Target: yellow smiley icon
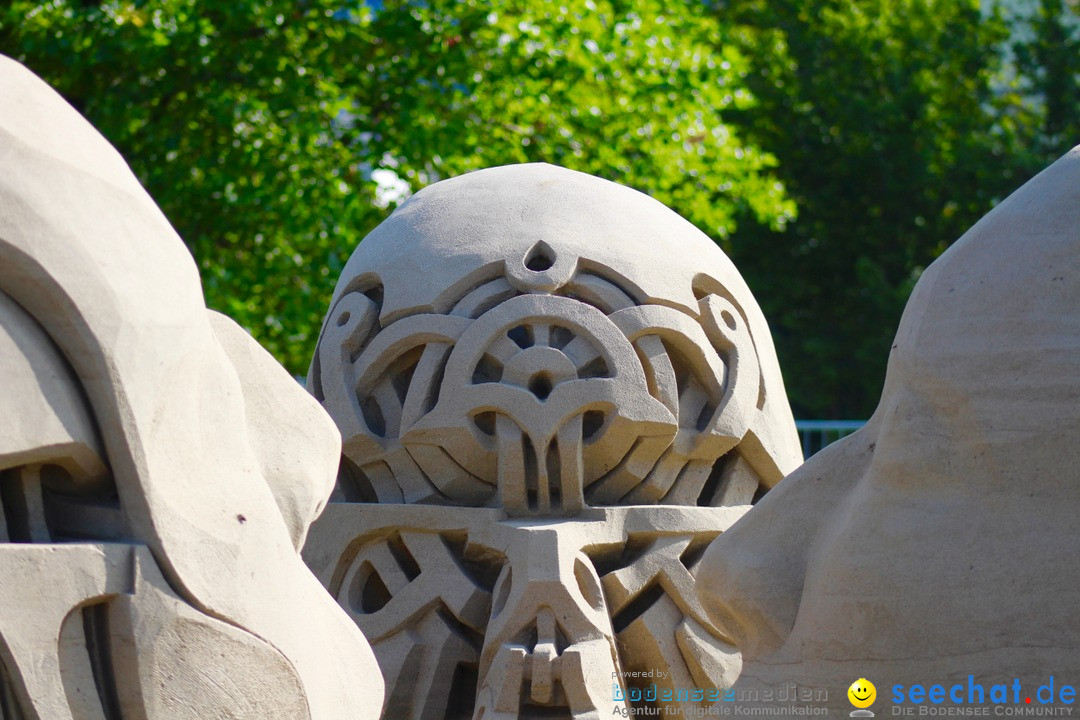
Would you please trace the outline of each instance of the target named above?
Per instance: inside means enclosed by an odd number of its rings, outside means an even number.
[[[872,683],[864,678],[860,678],[851,685],[848,690],[848,698],[852,705],[857,708],[866,708],[873,704],[876,698],[876,688]]]

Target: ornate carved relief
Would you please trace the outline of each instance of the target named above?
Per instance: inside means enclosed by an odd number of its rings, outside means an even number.
[[[588,505],[633,504],[711,505],[706,485],[717,461],[744,439],[763,378],[741,308],[714,293],[699,299],[696,315],[662,305],[638,305],[621,287],[627,280],[590,273],[550,294],[520,293],[504,277],[481,282],[453,305],[450,314],[421,313],[380,327],[380,287],[349,291],[333,306],[319,347],[318,382],[323,402],[342,429],[356,499],[381,502],[411,502],[504,507],[511,516],[572,516]]]
[[[693,592],[693,571],[704,545],[741,515],[742,508],[704,508],[666,509],[668,524],[659,509],[641,506],[586,509],[573,519],[536,524],[531,521],[507,520],[501,509],[333,503],[315,526],[305,554],[310,566],[370,639],[387,681],[386,717],[419,718],[466,717],[528,717],[540,708],[550,713],[562,708],[570,717],[608,717],[614,708],[625,706],[626,687],[653,683],[676,692],[698,687],[726,687],[737,673],[740,659],[723,632],[706,617]],[[646,679],[628,675],[651,671],[654,677]]]
[[[384,718],[608,717],[647,682],[671,691],[671,703],[693,703],[691,689],[727,686],[738,671],[740,657],[696,601],[693,572],[703,547],[798,461],[797,444],[764,323],[749,293],[721,253],[665,207],[610,183],[545,165],[487,170],[433,186],[413,198],[361,244],[339,282],[312,365],[310,387],[342,431],[344,455],[334,502],[313,529],[304,557],[372,643],[388,686]],[[686,263],[684,241],[702,253],[701,262]]]

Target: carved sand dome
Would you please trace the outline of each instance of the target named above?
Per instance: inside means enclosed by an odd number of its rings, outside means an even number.
[[[407,201],[358,246],[337,285],[309,376],[312,390],[342,430],[344,458],[335,500],[314,527],[303,556],[331,593],[369,638],[388,684],[383,718],[602,718],[647,702],[646,674],[686,712],[701,705],[689,689],[726,687],[738,673],[739,655],[693,597],[693,575],[704,546],[743,514],[753,501],[802,460],[766,322],[743,280],[717,246],[678,214],[639,192],[584,174],[546,165],[522,165],[478,171],[428,187]]]

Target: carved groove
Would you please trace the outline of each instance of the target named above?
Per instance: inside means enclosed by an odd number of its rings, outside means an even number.
[[[664,595],[663,589],[658,583],[654,583],[644,589],[611,618],[614,631],[618,634],[624,630],[635,620],[642,615]]]
[[[42,506],[40,479],[36,468],[18,468],[0,473],[0,503],[2,503],[9,542],[16,543],[46,542],[50,539],[43,534],[46,527]]]
[[[27,720],[27,716],[22,709],[16,696],[13,682],[3,658],[0,656],[0,720]]]
[[[711,471],[698,496],[696,505],[704,507],[712,506],[717,495],[725,465],[728,462],[727,455],[717,460],[714,464]]]
[[[459,662],[454,669],[450,685],[449,700],[444,717],[448,720],[469,720],[475,711],[476,691],[479,679],[479,673],[478,664]]]
[[[374,489],[368,476],[348,458],[343,455],[339,468],[337,487],[337,492],[341,500],[348,502],[378,502],[378,496]]]
[[[81,611],[87,651],[99,700],[106,720],[123,720],[116,684],[117,681],[112,660],[109,624],[109,608],[107,603],[98,603],[84,607]]]

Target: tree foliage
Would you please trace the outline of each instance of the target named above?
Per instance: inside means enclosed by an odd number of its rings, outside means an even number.
[[[0,51],[21,59],[56,87],[117,146],[187,243],[200,265],[209,304],[236,318],[294,372],[304,373],[334,280],[357,242],[381,220],[401,191],[484,166],[544,160],[619,181],[659,197],[717,238],[732,231],[735,215],[747,213],[770,227],[780,227],[795,211],[770,169],[775,161],[725,124],[721,113],[753,102],[738,80],[745,61],[722,41],[720,23],[701,6],[659,1],[624,3],[599,0],[562,6],[546,2],[384,2],[377,7],[334,0],[251,0],[225,3],[161,0],[84,3],[59,0],[45,4],[17,1],[0,13]]]
[[[733,24],[732,39],[755,68],[744,80],[759,102],[732,120],[747,136],[777,155],[779,175],[798,206],[799,218],[782,232],[745,222],[730,242],[730,252],[761,300],[772,325],[797,414],[822,417],[867,417],[879,398],[888,353],[903,306],[922,269],[1000,199],[1080,139],[1059,130],[1061,115],[1077,121],[1075,88],[1080,56],[1047,30],[1034,34],[1017,31],[1032,16],[1020,12],[1007,24],[1000,10],[988,11],[973,0],[725,0],[713,9]],[[1038,88],[1031,88],[1030,77],[1045,68],[1050,72]],[[1072,111],[1055,110],[1071,92]],[[1031,64],[1009,62],[1010,48]],[[1043,8],[1060,6],[1061,0],[1039,0]],[[1041,28],[1049,22],[1040,15],[1034,22]]]
[[[355,245],[411,190],[472,169],[515,162],[548,161],[605,177],[650,193],[696,223],[732,255],[770,318],[795,410],[805,417],[866,417],[878,398],[887,352],[903,305],[922,268],[1011,189],[1080,139],[1080,43],[1075,0],[1016,0],[994,12],[972,0],[524,0],[239,0],[222,4],[189,0],[11,0],[0,8],[0,52],[16,57],[52,84],[118,147],[187,243],[201,268],[208,304],[233,316],[295,373],[304,373],[334,281]]]
[[[1027,12],[1019,11],[1016,18],[1019,32],[1011,47],[1016,59],[1017,81],[1020,91],[1025,93],[1033,113],[1030,123],[1034,129],[1032,136],[1035,152],[1042,154],[1055,154],[1080,140],[1080,20],[1078,0],[1036,0]]]

